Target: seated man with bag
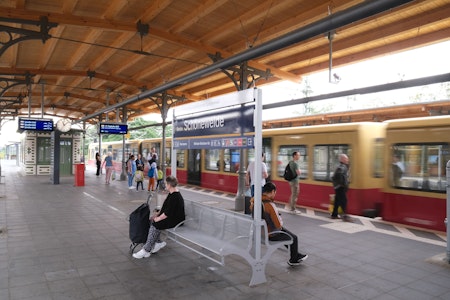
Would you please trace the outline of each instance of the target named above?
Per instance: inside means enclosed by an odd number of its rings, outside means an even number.
[[[293,266],[299,265],[301,262],[307,259],[308,255],[299,253],[298,250],[298,240],[297,236],[283,227],[283,221],[279,212],[274,202],[274,198],[276,193],[276,186],[271,182],[269,182],[264,185],[262,195],[262,212],[261,216],[266,222],[268,228],[269,238],[270,241],[274,241],[289,240],[292,236],[293,242],[289,247],[290,251],[290,258],[288,262],[287,261],[288,265]],[[253,213],[254,202],[254,198],[252,198],[250,208]],[[283,231],[278,233],[275,231]]]

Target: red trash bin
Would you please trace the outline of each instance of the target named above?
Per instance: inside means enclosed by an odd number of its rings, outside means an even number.
[[[84,176],[85,165],[83,164],[75,164],[75,182],[74,186],[84,186]]]

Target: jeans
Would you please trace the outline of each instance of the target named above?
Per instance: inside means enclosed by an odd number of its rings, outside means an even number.
[[[127,173],[128,175],[128,187],[132,187],[133,186],[133,182],[134,176],[132,173]]]

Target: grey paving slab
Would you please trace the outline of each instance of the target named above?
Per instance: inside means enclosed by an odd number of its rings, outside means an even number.
[[[445,235],[411,230],[412,234],[405,234],[407,229],[381,223],[369,225],[375,221],[357,218],[357,222],[350,224],[328,219],[325,212],[300,206],[301,215],[282,214],[286,227],[298,235],[300,250],[309,254],[309,258],[300,267],[292,268],[287,265],[288,252],[284,250],[276,251],[266,269],[267,283],[252,287],[248,287],[251,271],[245,260],[235,256],[226,257],[226,266],[220,266],[170,241],[164,249],[147,259],[135,260],[130,256],[127,217],[133,210],[147,199],[147,191],[128,190],[126,181],[114,181],[109,185],[104,184],[104,177],[97,178],[93,169],[86,169],[85,187],[74,187],[74,177],[61,177],[59,185],[53,185],[47,176],[24,176],[14,162],[2,161],[3,178],[0,187],[0,250],[0,299],[157,299],[312,299],[450,299],[450,267],[446,264],[434,263],[436,257],[445,253]],[[235,204],[232,195],[190,186],[180,186],[183,197],[233,211]]]

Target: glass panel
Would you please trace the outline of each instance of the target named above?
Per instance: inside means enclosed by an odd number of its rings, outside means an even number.
[[[320,181],[330,181],[335,169],[339,164],[339,160],[338,156],[342,153],[346,154],[350,157],[350,150],[348,145],[314,145],[313,176],[314,179]]]
[[[169,144],[165,149],[165,160],[166,166],[170,166],[171,162],[171,149]]]
[[[374,153],[373,173],[373,177],[378,178],[383,178],[384,176],[384,152],[385,146],[384,139],[375,139],[374,148],[375,146]]]
[[[225,149],[224,152],[225,169],[223,170],[226,172],[230,172],[235,173],[239,170],[240,158],[240,150],[232,149],[234,150],[229,149]]]
[[[450,158],[450,148],[448,143],[442,144],[398,144],[394,145],[392,155],[392,166],[390,174],[390,178],[391,186],[401,188],[420,190],[436,192],[446,192],[446,163]]]
[[[280,146],[278,153],[277,173],[279,177],[283,177],[284,171],[286,166],[292,158],[292,154],[296,151],[300,153],[300,157],[298,163],[301,173],[299,179],[307,179],[309,171],[308,168],[308,161],[307,148],[304,144],[299,146]]]
[[[269,180],[270,178],[272,173],[271,172],[271,168],[272,156],[271,147],[272,143],[271,142],[271,138],[263,138],[263,151],[265,154],[265,161],[267,168],[267,169],[269,176]]]
[[[37,138],[37,164],[40,165],[50,165],[51,163],[51,139],[49,138]]]
[[[185,151],[178,151],[176,152],[177,162],[177,167],[180,168],[184,168],[185,166]]]
[[[233,172],[237,172],[239,171],[240,161],[240,150],[239,150],[233,149],[235,150],[231,150],[231,156],[230,171]]]
[[[224,161],[221,161],[220,156],[220,150],[218,149],[208,149],[206,150],[205,151],[205,169],[208,170],[216,171],[220,170],[221,164],[224,165]]]

